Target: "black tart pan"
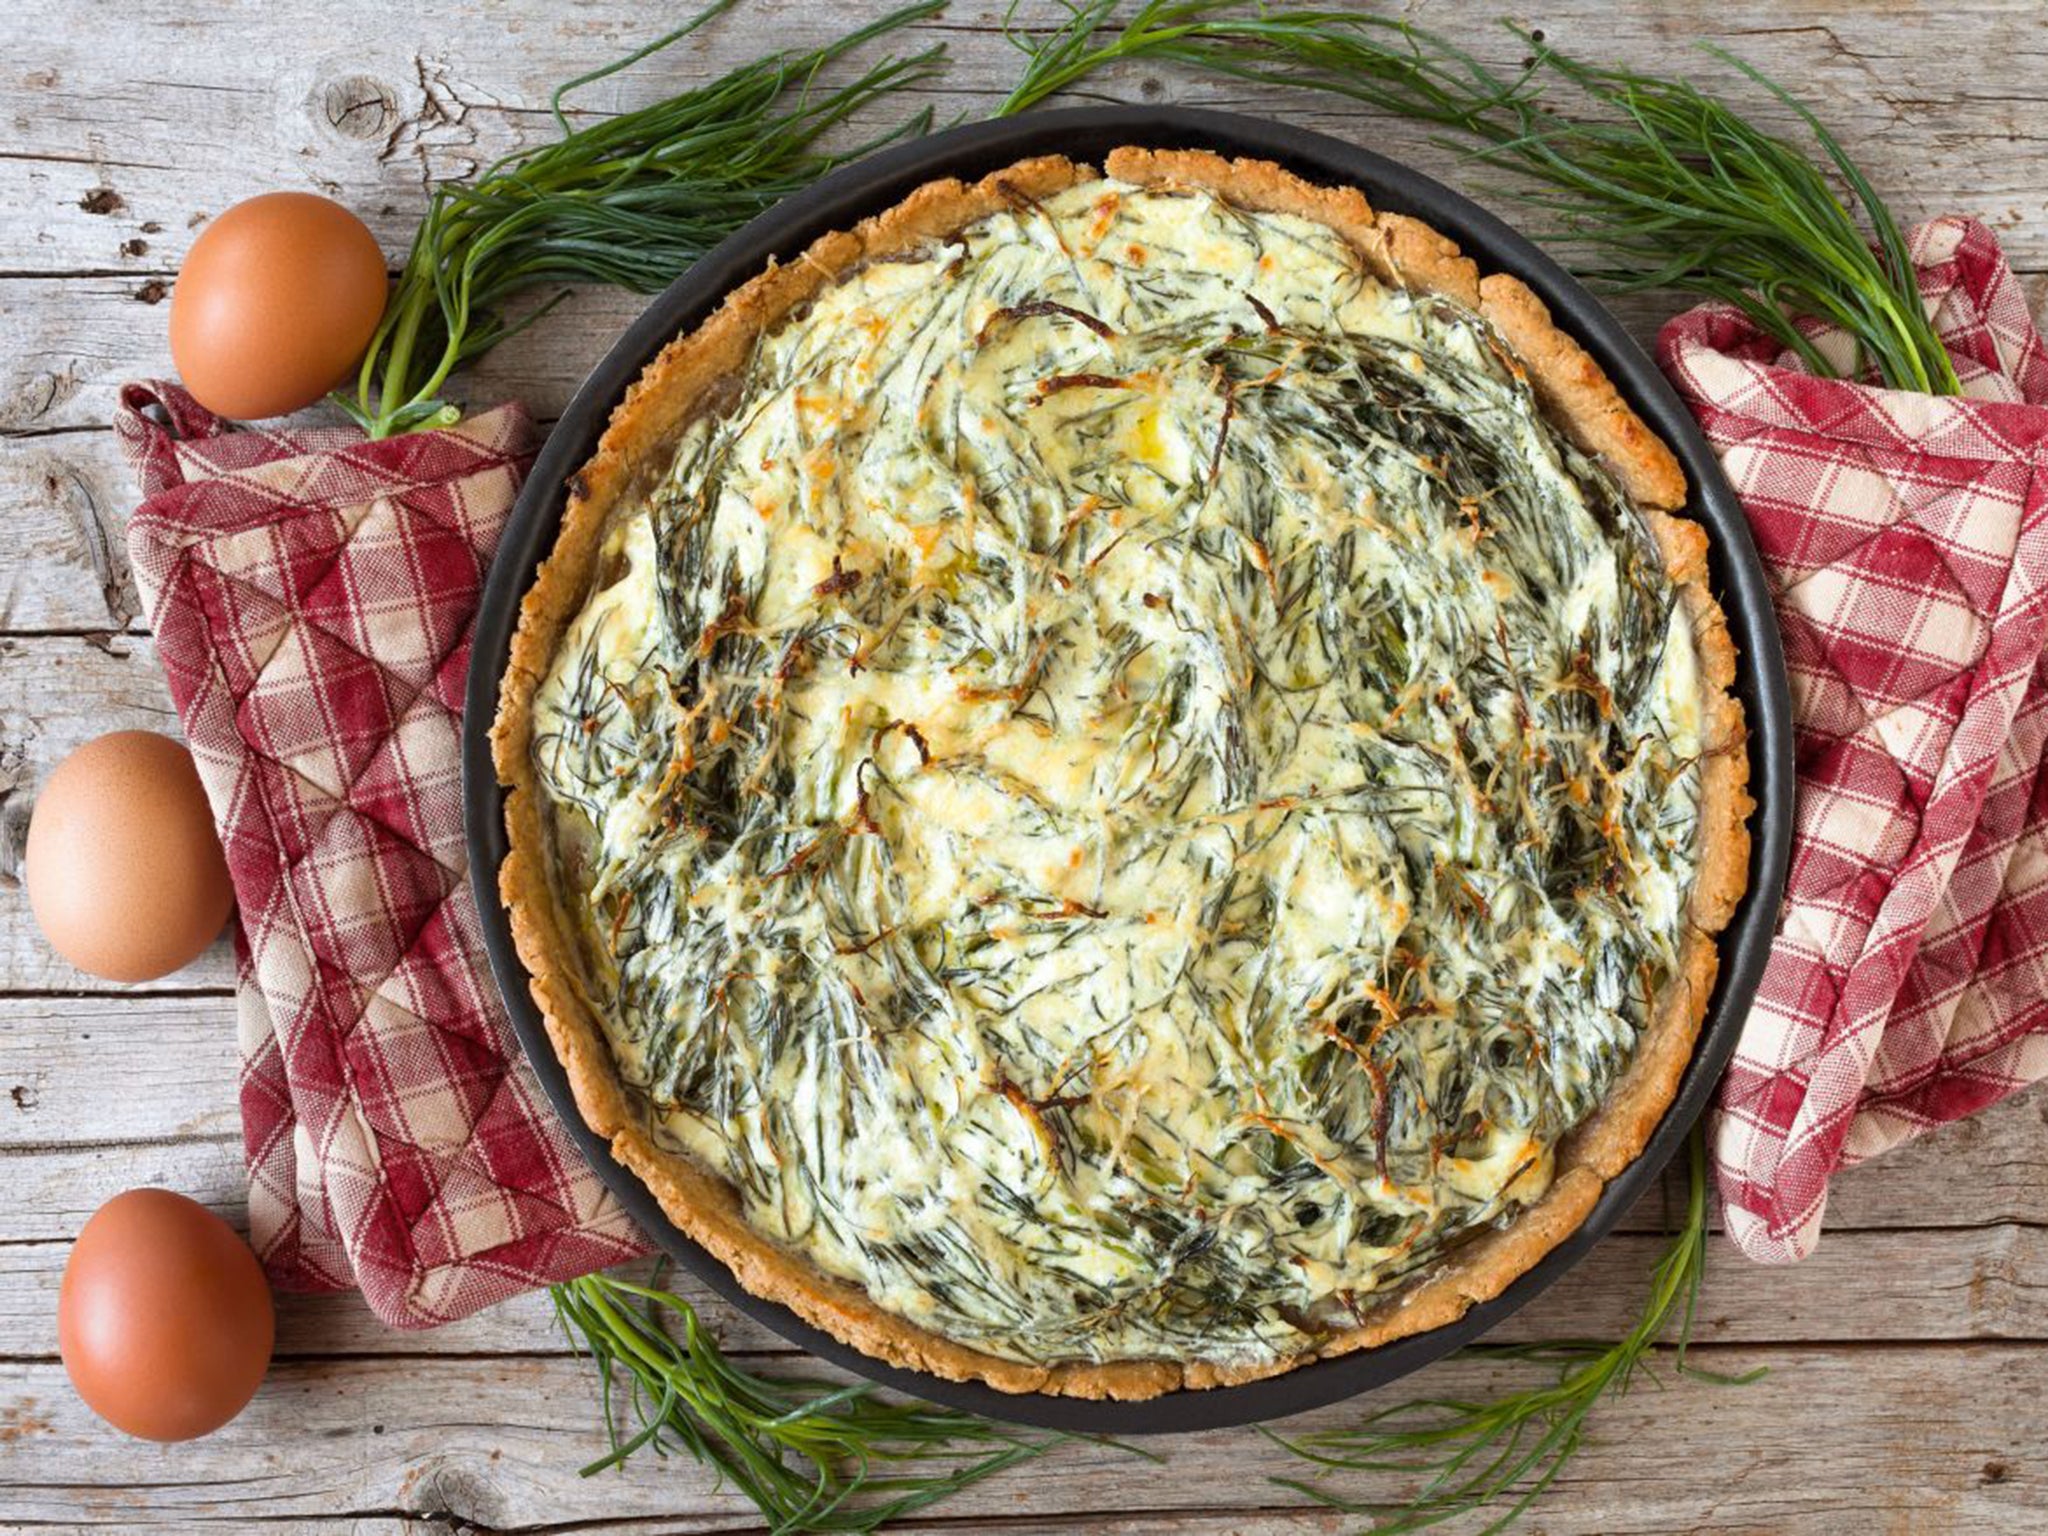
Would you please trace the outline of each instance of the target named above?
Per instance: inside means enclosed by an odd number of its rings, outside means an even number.
[[[675,1260],[730,1302],[803,1350],[904,1393],[983,1415],[1068,1431],[1118,1434],[1188,1431],[1263,1421],[1333,1403],[1391,1382],[1481,1336],[1571,1270],[1655,1181],[1704,1109],[1733,1048],[1766,961],[1789,853],[1793,790],[1790,709],[1783,657],[1765,578],[1734,494],[1693,419],[1622,325],[1583,287],[1525,237],[1456,192],[1389,159],[1327,136],[1239,114],[1173,108],[1108,107],[1042,112],[957,129],[881,152],[830,175],[736,232],[654,300],[587,378],[546,442],[503,536],[482,602],[467,685],[464,751],[466,840],[493,973],[531,1066],[586,1158],[639,1223]],[[700,323],[732,288],[823,235],[892,205],[924,182],[950,176],[970,181],[1025,157],[1054,153],[1093,163],[1119,145],[1201,149],[1271,160],[1315,183],[1359,187],[1375,208],[1415,215],[1449,236],[1485,271],[1517,274],[1547,303],[1557,324],[1587,348],[1642,417],[1676,452],[1693,490],[1689,513],[1711,533],[1711,585],[1727,616],[1740,659],[1737,688],[1750,728],[1753,857],[1747,892],[1721,941],[1722,965],[1694,1056],[1674,1101],[1638,1159],[1613,1181],[1581,1227],[1498,1296],[1434,1331],[1233,1387],[1179,1391],[1136,1403],[1013,1394],[886,1365],[811,1327],[784,1306],[757,1298],[667,1219],[650,1193],[584,1125],[542,1025],[496,891],[508,842],[488,738],[520,602],[558,532],[568,477],[591,456],[617,401],[667,341]]]

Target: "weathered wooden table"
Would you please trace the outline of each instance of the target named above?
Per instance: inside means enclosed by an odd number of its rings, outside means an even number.
[[[283,1298],[277,1364],[251,1410],[214,1438],[171,1448],[124,1441],[72,1397],[56,1358],[53,1305],[70,1237],[102,1199],[131,1185],[166,1184],[238,1216],[242,1198],[227,947],[157,985],[119,990],[67,969],[39,941],[15,876],[36,787],[67,750],[111,727],[176,728],[121,550],[132,488],[105,427],[119,381],[167,371],[164,299],[196,230],[231,201],[268,189],[317,188],[363,212],[392,254],[403,251],[429,185],[550,134],[549,87],[642,43],[685,10],[625,3],[417,6],[406,0],[287,0],[215,10],[177,0],[12,0],[0,17],[0,741],[0,1528],[324,1532],[752,1531],[753,1510],[691,1465],[643,1458],[622,1475],[576,1476],[599,1447],[590,1369],[568,1355],[537,1297],[425,1336],[385,1332],[352,1297]],[[1819,1254],[1797,1270],[1755,1268],[1717,1244],[1700,1326],[1707,1364],[1772,1373],[1743,1391],[1680,1382],[1601,1409],[1589,1444],[1531,1522],[1546,1532],[2048,1529],[2048,1099],[2036,1093],[1842,1178]],[[1904,215],[1972,210],[1998,226],[2021,270],[2048,274],[2048,30],[2036,0],[1660,3],[1555,0],[1524,18],[1570,49],[1723,84],[1768,117],[1757,92],[1691,44],[1703,35],[1770,69],[1816,105]],[[943,1507],[927,1526],[947,1530],[1263,1533],[1354,1530],[1267,1479],[1289,1463],[1253,1431],[1173,1440],[1163,1467],[1078,1444]],[[591,112],[648,99],[778,43],[820,42],[870,6],[753,0],[671,53],[579,98]],[[467,387],[473,401],[521,396],[544,417],[557,410],[639,301],[593,291],[499,352]],[[1504,1333],[1519,1340],[1615,1335],[1630,1319],[1660,1239],[1656,1202]],[[1090,88],[1114,99],[1242,106],[1336,131],[1459,180],[1456,164],[1416,129],[1317,101],[1120,67]],[[919,35],[947,41],[953,64],[929,100],[941,116],[984,112],[1016,69],[995,0],[965,0]],[[1407,7],[1507,63],[1520,45],[1492,28],[1490,3]],[[1486,1392],[1520,1371],[1452,1361],[1415,1380],[1433,1394]],[[778,1341],[708,1300],[704,1311],[736,1352],[776,1354]],[[1638,303],[1628,313],[1646,338],[1666,309]]]

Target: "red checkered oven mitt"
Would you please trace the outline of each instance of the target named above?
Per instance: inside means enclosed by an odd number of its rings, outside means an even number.
[[[1940,398],[1812,377],[1734,310],[1709,304],[1672,320],[1661,337],[1659,358],[1723,459],[1772,579],[1794,697],[1798,797],[1789,890],[1761,990],[1720,1093],[1713,1143],[1728,1231],[1749,1256],[1773,1262],[1803,1258],[1817,1239],[1831,1172],[1990,1104],[2048,1073],[2048,777],[2041,773],[2048,723],[2048,354],[1992,232],[1976,221],[1941,219],[1915,229],[1910,244],[1923,298],[1954,359],[1966,396]],[[1820,334],[1832,360],[1852,361],[1843,337]]]
[[[468,883],[461,824],[460,711],[474,617],[492,551],[532,456],[532,423],[516,404],[478,415],[453,428],[370,442],[355,428],[283,431],[240,428],[214,417],[174,384],[127,386],[114,425],[147,498],[129,524],[130,555],[157,637],[158,654],[221,833],[237,896],[241,1085],[253,1240],[273,1280],[286,1289],[360,1288],[379,1317],[400,1328],[441,1324],[536,1285],[585,1273],[641,1251],[639,1234],[574,1150],[524,1065],[490,981]]]

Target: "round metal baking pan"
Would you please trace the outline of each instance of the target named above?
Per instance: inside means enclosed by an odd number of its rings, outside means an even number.
[[[1458,193],[1397,163],[1334,138],[1236,114],[1182,109],[1112,107],[1046,112],[966,127],[891,149],[838,171],[746,226],[655,299],[586,379],[541,452],[501,541],[480,612],[467,687],[464,756],[468,853],[490,961],[515,1029],[539,1080],[592,1166],[657,1243],[713,1290],[800,1348],[898,1391],[988,1416],[1069,1431],[1121,1434],[1186,1431],[1266,1420],[1333,1403],[1388,1383],[1481,1336],[1570,1270],[1659,1176],[1704,1108],[1732,1050],[1767,956],[1788,859],[1793,795],[1789,690],[1765,578],[1733,492],[1688,412],[1614,316],[1534,244]],[[1753,857],[1748,891],[1723,939],[1720,976],[1692,1062],[1673,1103],[1640,1157],[1613,1182],[1580,1228],[1501,1294],[1447,1327],[1240,1386],[1175,1393],[1128,1404],[1010,1393],[888,1366],[837,1341],[781,1306],[755,1297],[668,1220],[647,1190],[584,1125],[537,1013],[496,892],[506,845],[502,799],[487,741],[520,601],[557,534],[569,476],[590,457],[616,403],[665,343],[705,318],[730,289],[819,236],[889,206],[926,181],[950,175],[970,180],[1025,157],[1053,152],[1093,161],[1121,144],[1200,148],[1273,160],[1314,182],[1358,186],[1376,207],[1415,215],[1452,237],[1484,270],[1515,273],[1535,290],[1681,460],[1693,491],[1689,512],[1712,533],[1711,578],[1740,654],[1738,690],[1750,725]]]

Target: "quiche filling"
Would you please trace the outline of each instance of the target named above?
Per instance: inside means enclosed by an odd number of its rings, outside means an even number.
[[[750,1225],[918,1325],[1008,1359],[1265,1361],[1315,1348],[1476,1229],[1501,1223],[1547,1188],[1558,1141],[1595,1110],[1626,1065],[1679,952],[1696,855],[1702,710],[1693,636],[1643,523],[1612,480],[1545,420],[1520,369],[1476,313],[1383,283],[1323,224],[1100,179],[993,216],[907,259],[869,264],[766,333],[724,400],[679,431],[668,468],[613,513],[592,590],[536,692],[533,756],[552,814],[564,910],[580,915],[585,988],[656,1134],[729,1182]]]

